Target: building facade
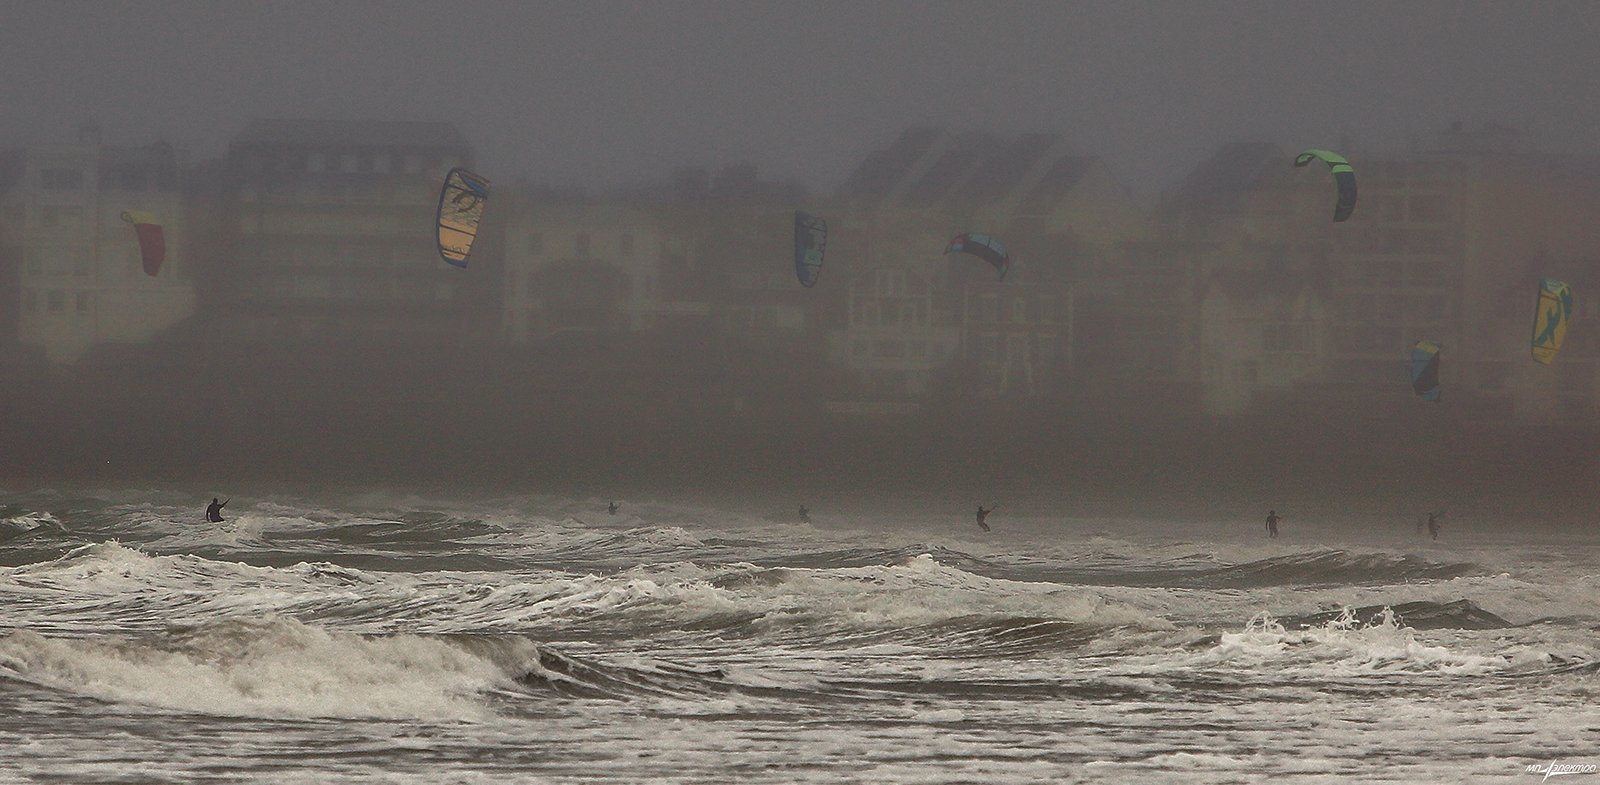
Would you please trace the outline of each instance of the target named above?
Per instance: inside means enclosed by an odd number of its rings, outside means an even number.
[[[52,364],[73,364],[98,345],[143,343],[192,314],[195,301],[190,276],[191,261],[186,242],[187,229],[179,185],[179,162],[172,146],[160,142],[144,147],[105,146],[98,126],[83,125],[75,143],[36,146],[23,151],[19,175],[1,204],[10,244],[20,261],[17,339],[25,346],[38,347]],[[121,216],[130,209],[151,213],[162,223],[166,257],[156,277],[144,273],[136,231]]]
[[[493,255],[493,198],[466,271],[441,262],[434,237],[440,185],[449,168],[472,165],[471,149],[456,128],[446,123],[255,120],[229,146],[226,170],[229,211],[223,216],[225,257],[216,259],[218,286],[231,306],[231,328],[266,339],[326,343],[403,341],[429,343],[456,338],[494,323],[499,303],[487,308],[477,300],[496,291],[482,279],[500,279]]]

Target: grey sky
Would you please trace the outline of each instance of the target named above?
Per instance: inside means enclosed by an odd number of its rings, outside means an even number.
[[[1291,147],[1335,144],[1347,134],[1359,151],[1399,147],[1454,120],[1505,122],[1526,129],[1538,146],[1557,151],[1588,149],[1600,122],[1600,3],[1020,2],[393,2],[0,2],[0,147],[44,143],[91,117],[104,124],[108,140],[139,144],[162,136],[212,154],[252,116],[448,119],[458,122],[479,151],[480,166],[492,179],[606,184],[661,176],[677,165],[753,161],[769,174],[831,189],[865,153],[914,123],[1002,131],[1063,130],[1082,152],[1102,155],[1135,192],[1147,196],[1170,184],[1221,141],[1264,138]]]

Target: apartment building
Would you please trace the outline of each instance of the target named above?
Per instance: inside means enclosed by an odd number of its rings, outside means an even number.
[[[440,184],[450,167],[471,165],[471,149],[454,125],[436,122],[256,120],[229,145],[226,170],[229,211],[221,218],[228,223],[221,244],[227,256],[215,260],[219,289],[229,295],[230,329],[265,338],[337,343],[403,340],[407,343],[449,341],[495,322],[498,302],[487,308],[482,301],[500,280],[490,222],[497,205],[492,200],[467,270],[444,265],[436,252],[435,220]]]
[[[180,163],[173,147],[161,141],[143,147],[104,145],[98,125],[85,124],[74,142],[34,146],[21,151],[16,180],[0,200],[0,218],[5,222],[8,244],[19,261],[17,341],[41,349],[51,364],[72,364],[99,345],[144,342],[189,316],[195,310],[185,218],[178,183]],[[154,214],[163,226],[167,256],[156,278],[143,273],[136,231],[121,216],[130,209]]]
[[[848,320],[829,332],[833,361],[853,373],[864,397],[914,402],[946,386],[945,393],[1028,399],[1055,394],[1068,382],[1076,353],[1074,282],[1081,273],[1103,263],[1114,246],[1137,234],[1144,219],[1099,160],[1074,155],[1059,134],[959,134],[937,129],[910,129],[886,149],[869,154],[836,197],[841,210],[850,212],[852,248],[845,271]],[[997,280],[993,269],[969,256],[941,254],[950,237],[972,230],[1001,238],[1011,253],[1011,268],[1005,280]]]
[[[570,333],[635,333],[652,329],[659,314],[662,235],[654,215],[624,201],[534,194],[515,196],[504,201],[511,214],[505,225],[503,335],[514,343],[537,342]]]
[[[1315,166],[1295,170],[1290,153],[1269,145],[1229,144],[1191,176],[1165,217],[1174,235],[1195,245],[1207,290],[1201,319],[1205,396],[1209,411],[1237,414],[1251,394],[1288,383],[1338,411],[1393,411],[1409,403],[1406,370],[1410,345],[1427,338],[1445,345],[1440,377],[1446,398],[1467,421],[1544,423],[1596,421],[1596,353],[1584,342],[1572,340],[1554,367],[1536,366],[1528,355],[1537,280],[1544,275],[1574,282],[1591,280],[1600,257],[1600,232],[1584,208],[1600,201],[1595,162],[1525,151],[1515,131],[1495,126],[1469,130],[1458,124],[1406,153],[1348,151],[1357,172],[1361,200],[1348,222],[1331,222],[1332,185]],[[1573,330],[1593,311],[1579,298]],[[1224,370],[1263,369],[1253,376]]]

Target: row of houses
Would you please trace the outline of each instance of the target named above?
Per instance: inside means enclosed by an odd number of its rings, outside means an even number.
[[[223,159],[192,161],[167,145],[109,146],[91,125],[70,142],[0,153],[0,272],[13,282],[0,306],[0,341],[68,369],[108,350],[159,352],[164,344],[301,353],[331,347],[398,353],[488,348],[504,358],[537,353],[562,383],[581,388],[596,376],[569,370],[625,357],[640,388],[710,378],[729,408],[803,404],[841,413],[905,412],[945,403],[1074,408],[1135,405],[1235,416],[1285,402],[1383,414],[1412,406],[1404,374],[1408,347],[1422,337],[1443,342],[1445,400],[1478,421],[1600,423],[1595,341],[1587,339],[1600,260],[1600,165],[1527,151],[1510,129],[1453,127],[1403,154],[1346,150],[1359,171],[1361,201],[1350,222],[1331,223],[1332,187],[1324,172],[1289,166],[1293,153],[1269,144],[1229,143],[1199,165],[1151,211],[1132,200],[1100,159],[1076,153],[1060,134],[961,133],[918,127],[868,155],[833,194],[762,179],[752,166],[681,170],[667,180],[600,196],[497,182],[468,270],[441,264],[432,237],[438,184],[449,167],[474,164],[470,143],[449,123],[258,121],[233,138]],[[1535,286],[1540,275],[1569,281],[1579,310],[1562,358],[1548,369],[1527,359]],[[815,289],[798,286],[791,265],[793,210],[804,208],[830,221],[827,261]],[[118,218],[128,208],[157,213],[166,228],[169,258],[159,278],[142,275],[132,231]],[[973,258],[941,253],[949,237],[964,231],[983,231],[1005,239],[1014,263],[1005,281]]]

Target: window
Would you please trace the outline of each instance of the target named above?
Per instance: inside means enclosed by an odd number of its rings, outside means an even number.
[[[74,229],[81,228],[82,218],[82,208],[75,206],[52,206],[41,208],[40,217],[40,226],[48,228]]]
[[[1378,221],[1384,223],[1396,223],[1404,220],[1404,200],[1397,196],[1381,196],[1376,199],[1371,211]]]
[[[50,312],[60,312],[64,310],[65,304],[65,293],[61,290],[50,290],[47,294],[47,307]]]
[[[90,307],[90,293],[87,291],[80,291],[75,294],[75,308],[78,313],[83,314],[88,312]]]
[[[83,174],[81,170],[52,168],[40,170],[40,186],[42,190],[74,191],[83,188]]]
[[[1011,335],[1006,339],[1007,353],[1006,359],[1007,363],[1020,365],[1025,363],[1028,355],[1028,338],[1023,335]]]
[[[527,247],[529,255],[537,256],[543,254],[543,238],[541,233],[533,232],[528,235],[527,240]]]
[[[1041,324],[1049,324],[1053,323],[1053,312],[1056,306],[1056,297],[1047,295],[1038,297],[1039,312],[1037,318]]]
[[[1451,211],[1448,199],[1440,195],[1430,195],[1418,194],[1410,197],[1408,201],[1409,214],[1412,221],[1417,222],[1436,222],[1449,220]]]
[[[625,233],[621,235],[619,243],[619,255],[627,257],[634,255],[635,242],[634,237],[631,233]]]
[[[574,238],[574,250],[576,256],[583,257],[587,257],[590,252],[590,235],[587,233],[577,233]]]
[[[137,192],[145,190],[148,182],[145,170],[141,167],[129,165],[105,169],[101,172],[100,181],[102,189],[109,190],[119,190],[127,192]]]
[[[996,295],[983,295],[980,299],[980,321],[987,323],[992,323],[998,321],[998,300]]]

